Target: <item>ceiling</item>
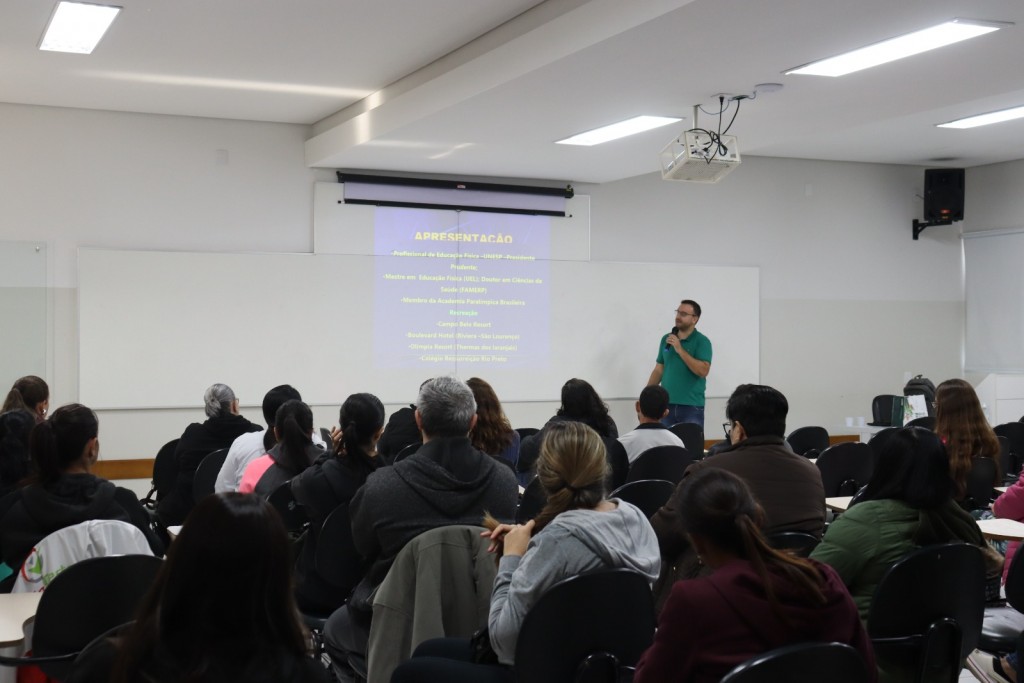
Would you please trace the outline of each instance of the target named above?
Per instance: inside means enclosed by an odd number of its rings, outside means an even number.
[[[0,11],[0,102],[307,124],[306,163],[316,167],[602,182],[656,171],[658,151],[692,123],[692,105],[718,110],[717,93],[752,95],[758,83],[779,82],[784,89],[743,101],[731,131],[743,155],[965,167],[1024,158],[1024,119],[973,130],[938,129],[934,124],[1024,103],[1024,3],[1014,0],[604,0],[383,0],[374,2],[347,0],[108,0],[125,8],[92,56],[41,52],[36,48],[56,0],[3,0]],[[1016,26],[925,54],[838,78],[782,75],[783,70],[956,17],[1015,22]],[[591,148],[554,145],[556,139],[639,114],[681,116],[684,122]],[[718,126],[717,116],[700,114],[701,127]]]

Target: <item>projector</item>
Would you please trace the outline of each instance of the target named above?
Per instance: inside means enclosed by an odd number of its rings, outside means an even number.
[[[716,183],[739,165],[741,161],[735,136],[723,135],[717,141],[705,130],[688,130],[667,145],[660,154],[660,165],[663,179],[688,182]]]

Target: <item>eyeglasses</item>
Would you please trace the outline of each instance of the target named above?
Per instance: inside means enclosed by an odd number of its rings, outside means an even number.
[[[694,313],[687,312],[676,310],[675,309],[675,313],[681,317],[696,317]]]
[[[725,435],[727,439],[731,437],[731,431],[735,424],[734,421],[727,421],[722,424]]]

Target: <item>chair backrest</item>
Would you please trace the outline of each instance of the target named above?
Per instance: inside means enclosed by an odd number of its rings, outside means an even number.
[[[621,499],[634,505],[642,511],[645,517],[649,518],[669,500],[677,485],[665,480],[638,480],[626,484],[611,492],[610,497]]]
[[[290,480],[281,484],[268,496],[267,501],[279,514],[287,530],[294,535],[304,530],[310,522],[307,512],[295,499],[291,489],[291,484]]]
[[[830,643],[804,643],[779,648],[762,654],[736,667],[722,679],[720,683],[819,683],[824,680],[833,683],[866,683],[869,679],[865,663],[859,653],[849,645],[834,642]]]
[[[966,493],[963,503],[963,507],[968,510],[988,509],[994,497],[994,485],[997,475],[997,464],[992,458],[984,457],[977,457],[972,459],[972,465],[967,477],[966,486]]]
[[[174,456],[180,438],[176,438],[163,445],[158,451],[154,460],[151,487],[145,498],[140,501],[148,508],[155,508],[156,502],[165,496],[174,485],[177,471],[177,464]]]
[[[997,436],[1005,437],[1009,443],[1009,448],[1013,464],[1011,471],[1018,472],[1024,459],[1024,423],[1020,422],[1012,422],[999,425],[993,428]]]
[[[926,429],[930,431],[934,431],[936,420],[934,416],[923,416],[911,420],[904,425],[906,427],[918,427]]]
[[[893,409],[894,403],[897,399],[902,403],[905,397],[897,395],[879,395],[874,397],[872,404],[872,420],[871,424],[874,426],[894,426],[893,415]]]
[[[44,591],[61,572],[81,561],[93,558],[116,555],[153,555],[145,534],[140,529],[129,523],[117,520],[89,520],[51,533],[36,544],[24,561],[12,588],[15,593]]]
[[[617,439],[609,437],[601,437],[606,449],[606,457],[609,469],[606,484],[606,490],[612,490],[621,486],[625,483],[628,473],[630,464],[628,458],[625,448]]]
[[[824,427],[816,426],[804,426],[795,430],[787,437],[787,441],[794,452],[810,458],[815,457],[829,448],[830,443],[828,431]]]
[[[688,423],[684,422],[671,425],[670,430],[683,441],[684,447],[698,459],[704,456],[704,430],[702,426],[694,423]]]
[[[816,546],[820,543],[820,539],[807,532],[797,531],[780,531],[766,533],[766,539],[772,547],[778,550],[790,551],[794,555],[805,558],[809,556]]]
[[[999,461],[999,469],[1003,476],[1004,483],[1011,483],[1016,480],[1019,474],[1017,464],[1015,463],[1009,439],[1004,436],[996,436],[1000,446]]]
[[[887,671],[906,671],[918,676],[919,681],[956,681],[963,660],[977,646],[983,621],[985,594],[985,573],[981,551],[977,546],[960,543],[927,546],[913,551],[893,565],[881,579],[872,598],[866,629],[873,642],[879,666]]]
[[[526,487],[519,503],[516,514],[516,522],[521,524],[537,516],[547,501],[546,494],[542,488],[538,477],[534,477]]]
[[[872,450],[867,444],[855,442],[842,442],[828,448],[819,455],[815,463],[821,473],[825,497],[853,496],[857,490],[868,482],[874,469],[874,458]]]
[[[684,448],[676,446],[656,446],[643,452],[631,463],[626,481],[630,482],[651,479],[659,479],[669,481],[676,485],[680,481],[687,467],[694,462],[695,456]]]
[[[469,637],[486,623],[496,568],[493,556],[486,551],[490,540],[481,537],[482,526],[451,525],[423,532],[403,547],[373,599],[373,615],[367,652],[368,675],[367,683],[389,683],[394,667],[411,656],[416,646],[425,640],[440,637]]]
[[[205,497],[214,493],[214,486],[218,475],[226,459],[229,449],[223,448],[212,452],[204,457],[197,468],[193,481],[193,497],[197,503]]]
[[[514,673],[517,681],[525,683],[563,683],[579,679],[580,665],[592,655],[609,655],[598,659],[611,660],[618,666],[633,666],[652,641],[656,622],[652,594],[647,580],[641,575],[625,569],[616,569],[588,573],[566,579],[554,585],[540,597],[525,616],[517,640]]]
[[[363,573],[361,560],[355,552],[348,503],[344,503],[328,515],[319,533],[315,557],[315,564],[317,572],[323,579],[336,586],[354,586],[360,579]]]
[[[76,655],[98,636],[132,619],[139,604],[151,586],[163,563],[159,558],[143,555],[123,555],[87,559],[70,566],[53,580],[41,596],[34,624],[32,647],[34,657],[50,657],[60,655]],[[70,673],[72,663],[68,662],[40,663],[40,667],[48,676],[62,680]]]
[[[537,434],[540,430],[539,428],[529,427],[521,427],[514,430],[519,433],[521,439],[525,438],[532,435]]]

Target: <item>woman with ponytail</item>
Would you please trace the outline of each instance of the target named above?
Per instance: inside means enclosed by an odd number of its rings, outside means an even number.
[[[149,527],[149,518],[134,494],[90,473],[99,456],[98,421],[93,410],[79,404],[70,404],[59,408],[45,421],[35,426],[31,434],[29,444],[35,472],[28,485],[3,499],[3,508],[0,512],[0,553],[4,562],[13,569],[19,568],[35,544],[53,532],[89,520],[120,520],[137,526],[146,535],[154,554],[162,555],[163,546]]]
[[[46,418],[49,402],[49,389],[47,383],[40,377],[30,375],[17,379],[5,398],[1,412],[7,412],[13,410],[24,410],[34,415],[37,422],[41,422]]]
[[[249,464],[243,474],[239,489],[240,493],[255,493],[265,499],[278,487],[306,470],[323,453],[313,441],[313,419],[310,407],[300,400],[289,400],[282,404],[276,413],[274,431],[276,443],[267,453]]]
[[[354,586],[336,586],[317,573],[315,560],[320,531],[327,517],[339,507],[346,507],[370,474],[380,466],[376,446],[383,432],[385,413],[384,406],[376,396],[368,393],[357,393],[348,397],[340,408],[338,428],[333,431],[334,451],[321,457],[314,465],[292,480],[292,491],[296,501],[304,507],[311,520],[310,530],[296,564],[296,600],[301,610],[313,613],[330,613],[345,601]],[[354,547],[348,546],[342,551],[356,555]]]

